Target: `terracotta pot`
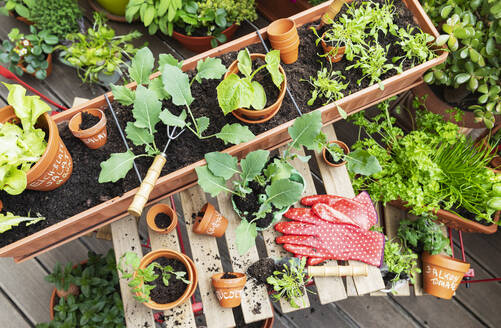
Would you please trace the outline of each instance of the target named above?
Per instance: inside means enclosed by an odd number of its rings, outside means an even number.
[[[203,217],[197,216],[195,222],[193,226],[193,231],[198,234],[203,234],[211,236],[219,237],[223,236],[226,230],[228,224],[228,220],[218,212],[217,212],[212,204],[208,203],[201,208],[200,212],[204,213]]]
[[[447,227],[458,230],[464,232],[479,233],[488,234],[492,234],[496,232],[498,227],[496,223],[486,226],[479,223],[475,221],[463,218],[445,210],[440,209],[434,212],[437,217],[438,221],[444,223]],[[404,205],[407,204],[400,200],[395,200],[388,203],[391,205],[408,211],[410,209]],[[496,211],[493,221],[498,222],[500,218],[500,211]]]
[[[48,78],[51,74],[53,66],[52,59],[52,53],[47,56],[48,67],[46,70],[46,75]],[[28,73],[26,69],[22,60],[16,65],[21,68],[23,72],[32,76],[35,76],[35,73]]]
[[[192,51],[197,53],[201,53],[206,51],[212,49],[211,40],[215,37],[211,36],[197,37],[193,36],[189,36],[173,31],[172,37],[180,43],[186,48]],[[221,32],[227,37],[227,41],[231,40],[239,25],[234,24]]]
[[[69,122],[68,126],[73,135],[81,140],[85,145],[91,149],[97,149],[105,145],[107,141],[107,131],[106,126],[107,122],[106,117],[103,111],[99,109],[86,109],[85,112],[99,118],[100,119],[98,123],[92,127],[84,130],[80,130],[80,125],[82,122],[82,112],[78,113],[72,117]]]
[[[276,21],[270,24],[267,29],[267,33],[273,49],[280,50],[280,56],[282,61],[286,64],[291,64],[297,61],[298,55],[298,51],[300,42],[296,26],[294,21],[288,18],[284,18]]]
[[[334,19],[341,9],[344,4],[347,3],[351,2],[351,0],[334,0],[327,9],[324,15],[322,15],[321,21],[323,24],[327,24],[332,20]]]
[[[285,72],[281,66],[279,66],[280,71],[284,78],[279,96],[275,103],[268,107],[261,110],[253,110],[242,108],[236,109],[231,113],[240,120],[246,123],[252,124],[256,124],[265,122],[273,118],[279,110],[282,104],[283,99],[285,95],[287,83]],[[239,71],[238,66],[238,60],[235,60],[230,66],[224,77],[227,78],[231,73],[237,74]],[[265,54],[251,54],[251,60],[259,59],[265,60]]]
[[[67,181],[71,175],[73,167],[72,158],[60,137],[57,126],[50,115],[45,113],[37,120],[37,127],[43,129],[48,136],[48,140],[46,149],[44,153],[37,163],[27,172],[27,189],[42,191],[48,191],[53,190],[59,187]],[[0,109],[0,122],[15,122],[18,120],[12,107],[7,106]]]
[[[158,233],[162,234],[166,234],[174,230],[178,223],[178,218],[177,214],[171,207],[166,204],[159,203],[152,206],[148,211],[146,217],[147,224],[150,229]],[[155,222],[155,218],[159,213],[163,213],[171,218],[171,222],[168,227],[163,229],[158,227]]]
[[[127,4],[128,4],[129,0],[88,0],[89,5],[96,11],[104,14],[110,20],[123,23],[127,23],[125,16],[125,12]]]
[[[186,269],[187,275],[190,282],[182,296],[180,298],[173,302],[165,304],[160,304],[151,300],[142,304],[146,305],[145,306],[154,310],[160,310],[164,311],[173,308],[182,304],[192,296],[196,288],[198,280],[197,272],[193,262],[185,255],[177,251],[166,249],[159,249],[146,254],[141,260],[139,267],[140,269],[144,269],[152,262],[156,259],[163,257],[177,260],[183,263]],[[140,293],[136,293],[137,296],[140,296]],[[134,273],[135,278],[136,273]]]
[[[451,299],[455,291],[461,282],[464,275],[470,268],[470,264],[444,255],[431,255],[425,252],[422,254],[423,270],[423,288],[425,292],[434,296],[445,299]]]
[[[216,295],[218,299],[221,306],[225,308],[233,308],[239,306],[241,303],[241,294],[244,287],[246,283],[246,275],[242,273],[232,272],[227,272],[230,274],[236,275],[238,278],[224,279],[220,279],[225,273],[219,273],[212,276],[212,284],[216,291]]]
[[[333,163],[327,160],[327,148],[324,148],[322,153],[324,161],[330,166],[334,167],[338,167],[342,166],[346,164],[346,161],[344,161],[340,163]],[[350,149],[349,148],[344,142],[337,140],[333,140],[328,144],[335,143],[343,149],[345,155],[347,155],[350,153]]]
[[[256,0],[256,6],[258,11],[265,17],[270,21],[274,21],[278,19],[283,18],[289,17],[305,10],[313,6],[306,0],[297,0],[293,2],[290,0]]]
[[[449,121],[463,127],[474,128],[485,128],[485,124],[482,122],[479,123],[475,121],[475,114],[472,112],[463,110],[462,121],[456,121],[454,117],[456,111],[450,111],[454,109],[454,106],[450,105],[439,98],[427,84],[424,82],[417,86],[412,89],[413,94],[417,97],[422,97],[426,95],[425,105],[427,110],[436,114],[440,114],[447,121]],[[495,115],[495,124],[501,123],[501,115]]]
[[[325,41],[324,40],[325,32],[322,36],[321,43],[323,49],[329,61],[333,63],[339,62],[343,57],[346,49],[346,46],[338,47],[336,52],[335,47],[327,45]]]
[[[13,11],[9,11],[9,16],[13,17],[19,21],[20,21],[28,25],[33,25],[34,23],[26,18],[18,15],[14,12]]]
[[[57,289],[55,288],[54,288],[51,294],[50,303],[49,305],[50,309],[50,317],[52,321],[54,318],[54,308],[56,299],[56,295],[59,298],[64,297],[66,296],[60,296]],[[73,265],[73,269],[74,269],[79,265],[83,265],[87,263],[88,261],[88,259],[87,259],[77,264]],[[74,286],[77,288],[77,293],[73,295],[77,296],[79,294],[79,290],[77,286],[73,285]],[[70,284],[70,288],[71,290],[71,286]]]

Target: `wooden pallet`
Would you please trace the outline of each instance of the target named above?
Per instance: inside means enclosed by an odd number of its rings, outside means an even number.
[[[239,255],[236,248],[235,230],[240,221],[233,209],[229,195],[219,195],[216,200],[209,200],[229,222],[224,238],[228,249],[220,252],[216,238],[209,236],[194,234],[192,230],[192,213],[198,212],[207,201],[208,197],[199,186],[194,186],[179,193],[180,205],[177,209],[180,224],[185,226],[188,239],[184,242],[191,250],[191,257],[194,261],[199,275],[198,287],[204,311],[207,327],[235,327],[235,321],[232,310],[220,307],[212,287],[210,278],[214,273],[223,272],[222,258],[228,257],[232,271],[245,272],[250,265],[259,259],[258,249],[254,245],[244,257]],[[309,297],[318,297],[322,304],[328,303],[344,299],[352,295],[361,295],[373,292],[385,287],[378,268],[370,267],[368,277],[347,278],[345,284],[340,277],[322,278],[315,278],[318,296],[305,294],[302,300],[296,300],[301,308],[292,308],[288,302],[281,300],[280,305],[283,313],[310,307]],[[256,286],[254,279],[248,279],[242,298],[241,307],[245,323],[256,322],[273,316],[272,305],[265,286]],[[324,164],[320,154],[310,161],[317,161],[327,193],[351,197],[355,196],[345,167],[333,168]],[[129,216],[119,221],[114,222],[111,226],[117,257],[130,250],[140,253],[136,221]],[[133,300],[126,285],[123,281],[121,284],[128,327],[141,327],[152,318],[152,313],[147,308]],[[185,327],[196,327],[190,301],[181,306],[165,313],[168,328],[175,322]],[[277,258],[293,255],[284,250],[282,246],[274,243],[278,233],[272,228],[261,233],[265,246],[265,253],[268,257]],[[152,250],[167,248],[179,250],[179,243],[176,231],[164,236],[149,230],[149,234]],[[297,160],[292,164],[304,177],[306,184],[304,195],[317,194],[308,164]],[[329,139],[334,139],[336,135],[332,126],[323,128]],[[342,264],[331,260],[328,265]],[[303,156],[305,151],[299,151]],[[356,261],[349,261],[351,265]]]

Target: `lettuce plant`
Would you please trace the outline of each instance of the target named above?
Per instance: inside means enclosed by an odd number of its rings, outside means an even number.
[[[342,80],[346,79],[341,73],[340,71],[334,71],[331,66],[330,70],[323,66],[322,69],[318,71],[316,77],[310,76],[309,80],[302,79],[301,81],[305,81],[309,83],[313,88],[311,92],[311,97],[307,103],[310,107],[313,105],[317,98],[325,99],[324,105],[338,100],[344,97],[343,91],[348,87],[349,83],[342,83]]]
[[[45,139],[46,134],[41,128],[34,128],[38,118],[46,112],[50,112],[50,107],[37,96],[25,96],[26,89],[19,85],[13,85],[1,82],[9,89],[9,94],[7,100],[8,104],[12,106],[16,115],[20,122],[21,126],[12,122],[8,122],[0,123],[0,189],[12,195],[17,195],[21,193],[26,189],[27,183],[27,179],[26,174],[30,169],[42,156],[47,146]]]
[[[244,75],[243,78],[233,72],[217,86],[217,95],[219,104],[225,115],[239,108],[252,108],[256,110],[264,109],[267,100],[264,88],[259,82],[253,80],[254,76],[264,68],[269,72],[276,87],[280,89],[281,85],[285,78],[279,70],[280,64],[280,50],[274,50],[267,53],[265,57],[265,64],[253,71],[252,68],[253,67],[251,57],[247,48],[238,52],[238,68],[240,73]]]
[[[209,57],[197,63],[197,73],[190,81],[189,76],[179,68],[183,65],[171,55],[160,55],[159,61],[161,76],[150,81],[149,77],[152,73],[155,62],[153,55],[148,48],[142,48],[135,56],[129,69],[129,75],[138,84],[137,89],[133,91],[124,86],[112,86],[113,94],[116,100],[124,105],[133,105],[132,111],[135,121],[127,123],[125,130],[127,138],[136,146],[144,146],[145,153],[136,155],[130,150],[123,153],[115,153],[106,161],[101,163],[101,172],[99,176],[99,183],[114,182],[125,177],[132,167],[135,159],[141,157],[154,157],[163,151],[155,143],[155,135],[158,131],[156,126],[160,121],[168,127],[186,128],[202,140],[215,137],[222,140],[225,144],[229,143],[236,144],[249,141],[254,138],[254,134],[246,127],[236,123],[224,125],[220,132],[212,135],[203,135],[211,123],[208,117],[195,117],[190,107],[195,99],[191,93],[191,85],[195,82],[202,83],[203,79],[218,79],[223,75],[226,69],[219,59]],[[162,100],[169,99],[175,106],[183,106],[187,109],[177,116],[173,114],[166,108],[162,110]]]
[[[292,307],[299,308],[299,306],[295,301],[304,295],[304,290],[311,292],[310,290],[305,288],[305,283],[311,282],[311,278],[308,278],[305,272],[306,261],[306,257],[303,257],[299,262],[294,258],[289,259],[289,265],[283,264],[283,269],[274,271],[272,275],[267,278],[267,283],[272,286],[274,293],[272,297],[276,302],[283,298],[287,300]]]
[[[12,229],[12,227],[17,226],[22,222],[28,222],[24,225],[28,226],[36,223],[42,220],[45,220],[45,217],[43,217],[39,216],[34,218],[32,217],[24,217],[15,215],[10,212],[8,212],[5,214],[0,213],[0,234],[8,230]]]

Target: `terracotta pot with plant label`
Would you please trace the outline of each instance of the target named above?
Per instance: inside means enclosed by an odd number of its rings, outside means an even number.
[[[215,37],[211,36],[205,36],[201,37],[185,35],[175,31],[173,31],[172,37],[180,43],[186,48],[192,51],[197,53],[201,53],[211,49],[211,40]],[[237,29],[239,25],[234,24],[229,27],[221,32],[223,34],[226,36],[227,41],[231,40]]]
[[[332,159],[332,157],[328,153],[327,148],[324,148],[322,153],[324,161],[330,166],[334,167],[338,167],[342,166],[346,164],[346,160],[339,163],[335,163],[328,159]],[[329,143],[334,143],[336,144],[343,149],[345,155],[349,155],[350,151],[349,147],[343,142],[338,140],[334,140]]]
[[[298,58],[299,38],[296,26],[294,21],[288,18],[284,18],[275,21],[270,24],[267,29],[267,33],[273,49],[280,50],[280,56],[282,61],[286,64],[291,64],[295,62]]]
[[[216,291],[216,295],[218,299],[221,306],[225,308],[233,308],[239,306],[241,303],[241,294],[246,282],[246,275],[242,273],[232,272],[226,273],[219,273],[212,276],[212,284]]]
[[[451,299],[455,291],[461,282],[464,275],[470,268],[470,264],[444,255],[431,255],[425,252],[422,254],[423,268],[423,286],[426,293],[445,299]]]
[[[206,203],[202,208],[198,214],[195,222],[193,226],[193,231],[198,234],[203,234],[212,236],[219,237],[223,236],[226,230],[228,224],[228,220],[215,210],[214,206],[210,203]]]
[[[178,218],[176,212],[169,206],[165,204],[155,204],[148,210],[146,218],[147,224],[150,229],[158,233],[162,234],[166,234],[172,231],[176,227],[178,222]]]
[[[34,164],[26,174],[27,178],[27,185],[26,189],[41,191],[50,191],[59,187],[67,181],[71,175],[73,168],[73,163],[72,158],[66,147],[60,137],[57,126],[50,115],[45,113],[37,120],[37,127],[41,128],[47,135],[47,146],[44,153],[35,165]],[[7,106],[0,109],[0,122],[17,122],[18,120],[12,107]]]
[[[107,141],[107,132],[106,125],[107,121],[104,112],[99,109],[88,109],[73,116],[68,125],[69,128],[73,135],[81,140],[85,145],[91,149],[97,149],[105,145]]]
[[[329,45],[324,41],[325,33],[322,36],[321,43],[322,47],[330,62],[335,63],[339,62],[343,58],[346,48],[345,46],[339,47],[334,47]]]

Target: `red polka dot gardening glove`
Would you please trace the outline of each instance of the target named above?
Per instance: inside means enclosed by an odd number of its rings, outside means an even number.
[[[384,244],[384,234],[369,230],[370,227],[377,223],[377,215],[369,195],[365,192],[352,199],[337,196],[325,195],[308,196],[302,199],[301,203],[312,208],[291,208],[283,215],[293,221],[277,223],[274,228],[285,235],[276,238],[276,242],[282,244],[286,250],[300,257],[308,256],[308,265],[316,265],[328,259],[339,260],[357,260],[375,266],[381,266]]]

